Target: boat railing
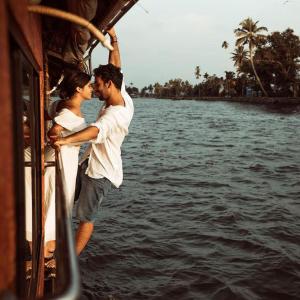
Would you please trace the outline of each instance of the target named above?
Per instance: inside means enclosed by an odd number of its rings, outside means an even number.
[[[54,292],[48,299],[58,299],[71,300],[79,299],[80,295],[80,281],[78,261],[75,249],[72,227],[72,220],[67,203],[63,185],[61,167],[61,157],[60,152],[56,150],[55,153],[55,162],[47,162],[48,167],[55,165],[56,171],[56,193],[55,197],[56,201],[56,248],[55,252],[57,273],[54,283]]]

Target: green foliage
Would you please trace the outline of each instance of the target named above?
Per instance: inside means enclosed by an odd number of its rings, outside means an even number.
[[[259,94],[261,89],[266,95],[279,96],[300,96],[300,41],[299,36],[295,35],[293,29],[288,29],[282,32],[274,32],[268,35],[264,35],[263,32],[267,31],[267,27],[258,27],[258,21],[254,22],[250,17],[240,23],[240,27],[234,30],[236,37],[236,49],[230,54],[237,72],[225,71],[225,78],[214,75],[210,75],[206,72],[202,76],[200,66],[195,66],[194,76],[200,82],[193,86],[189,82],[179,78],[172,79],[163,84],[157,82],[142,89],[140,95],[144,97],[170,98],[224,96],[228,97],[237,96],[246,96],[246,90],[251,91],[251,94]],[[226,49],[229,45],[225,40],[221,46]]]
[[[130,83],[131,86],[130,87],[126,87],[126,90],[130,96],[135,97],[139,95],[139,90],[138,88],[133,86],[133,83]]]
[[[270,34],[262,41],[258,44],[253,56],[253,61],[255,64],[257,72],[263,85],[269,94],[273,96],[297,96],[299,82],[300,60],[300,40],[298,36],[294,34],[293,29],[288,29],[282,32],[274,32]],[[251,67],[250,60],[246,58],[238,61],[236,53],[232,58],[239,73],[245,74],[249,78],[253,78],[255,75]]]
[[[265,39],[265,35],[261,33],[268,30],[267,29],[266,27],[259,27],[257,26],[258,22],[254,22],[251,18],[247,18],[240,23],[240,27],[234,30],[237,39],[236,40],[236,46],[239,47],[243,46],[243,47],[247,45],[249,49],[249,57],[252,68],[258,83],[265,96],[269,96],[263,86],[259,76],[257,73],[253,59],[254,52],[257,45],[264,41]]]

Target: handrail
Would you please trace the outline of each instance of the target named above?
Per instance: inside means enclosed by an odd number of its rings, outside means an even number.
[[[46,161],[45,160],[44,165],[45,168],[50,167],[54,167],[56,166],[56,162],[54,161]],[[31,161],[25,161],[24,163],[25,167],[32,167],[32,165]]]
[[[80,280],[78,264],[71,223],[71,217],[68,210],[65,193],[63,187],[61,168],[62,165],[60,152],[56,149],[55,153],[56,169],[56,193],[55,197],[56,201],[56,252],[55,250],[56,260],[57,274],[55,282],[55,293],[50,299],[71,300],[80,299]]]

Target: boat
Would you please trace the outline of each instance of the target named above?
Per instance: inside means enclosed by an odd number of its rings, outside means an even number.
[[[80,299],[80,278],[70,219],[67,213],[57,156],[55,161],[45,161],[46,132],[49,125],[45,112],[49,105],[50,97],[63,77],[65,68],[79,68],[89,73],[92,73],[92,52],[100,42],[108,49],[112,47],[104,37],[106,30],[113,26],[135,5],[138,0],[30,0],[2,0],[0,4],[0,46],[1,118],[0,135],[2,139],[1,147],[0,182],[1,207],[0,212],[0,299]],[[46,282],[44,272],[44,175],[46,168],[56,168],[56,238],[57,242],[56,253],[57,269],[56,278]],[[32,223],[32,245],[26,241],[26,215],[30,215]],[[27,277],[26,264],[28,253],[32,262],[30,276]],[[26,180],[29,174],[29,189]],[[30,206],[25,204],[30,197]]]

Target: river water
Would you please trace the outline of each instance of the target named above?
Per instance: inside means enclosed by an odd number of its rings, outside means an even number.
[[[269,106],[224,102],[135,99],[135,114],[130,129],[130,133],[123,145],[124,182],[120,189],[111,191],[100,212],[92,239],[80,258],[80,262],[84,299],[128,299],[132,300],[147,299],[218,299],[222,300],[245,299],[300,299],[300,106]],[[100,106],[99,101],[94,100],[84,105],[87,121],[93,121]]]

